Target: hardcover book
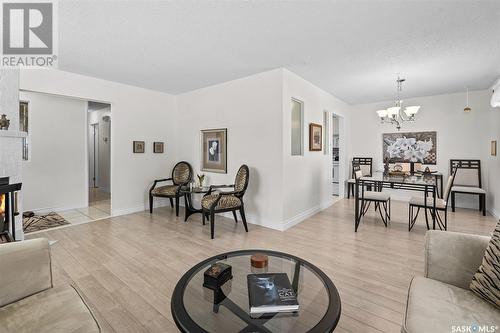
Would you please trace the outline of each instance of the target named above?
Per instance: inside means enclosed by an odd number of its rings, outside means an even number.
[[[287,275],[284,273],[272,273],[268,274],[249,274],[247,277],[250,308],[250,314],[257,314],[283,312],[294,312],[298,311],[299,307],[296,294],[292,287]]]

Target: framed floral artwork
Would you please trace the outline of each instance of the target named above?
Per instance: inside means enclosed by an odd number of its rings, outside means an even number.
[[[426,132],[388,133],[383,133],[383,160],[388,159],[389,163],[407,163],[409,162],[427,164],[437,164],[437,132],[433,131],[428,131]]]
[[[201,130],[201,171],[220,173],[227,173],[227,129],[217,129]]]
[[[309,151],[321,151],[322,149],[322,125],[317,124],[313,123],[310,123],[309,128]]]

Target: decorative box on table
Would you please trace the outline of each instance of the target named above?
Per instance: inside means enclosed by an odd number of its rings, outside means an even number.
[[[207,288],[215,290],[219,288],[226,282],[232,278],[232,270],[231,266],[220,262],[214,264],[210,267],[204,272],[204,281],[203,286]]]

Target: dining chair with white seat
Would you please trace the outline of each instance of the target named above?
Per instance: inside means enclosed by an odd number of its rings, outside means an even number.
[[[421,209],[425,209],[425,218],[428,231],[430,230],[429,223],[428,213],[433,214],[434,204],[434,199],[436,200],[435,205],[435,219],[434,219],[441,230],[447,230],[448,208],[448,203],[455,178],[457,173],[457,169],[454,169],[448,179],[444,193],[444,197],[442,198],[427,195],[411,197],[409,204],[409,216],[408,231],[411,231],[417,220]],[[439,214],[439,212],[444,212],[444,219]]]
[[[479,209],[485,217],[486,213],[486,191],[482,188],[481,175],[481,161],[472,159],[450,159],[450,170],[458,169],[454,184],[451,190],[451,201],[452,211],[455,212],[455,201],[456,203],[455,195],[457,194],[477,195],[479,198]]]
[[[372,185],[369,179],[363,179],[364,175],[359,165],[355,164],[353,166],[354,175],[356,182],[355,200],[360,200],[359,213],[355,222],[355,232],[357,232],[361,219],[367,212],[372,202],[375,204],[375,210],[378,210],[381,218],[385,226],[390,222],[391,200],[389,193],[381,191],[382,189],[376,186],[373,186],[376,189],[380,189],[380,191],[375,190],[370,190],[367,188],[372,188]]]
[[[351,192],[354,197],[354,186],[356,182],[355,175],[354,165],[358,165],[359,166],[362,173],[362,176],[371,176],[373,172],[372,167],[373,163],[373,159],[370,157],[353,157],[352,162],[352,178],[347,181],[348,189],[348,199],[350,198]]]

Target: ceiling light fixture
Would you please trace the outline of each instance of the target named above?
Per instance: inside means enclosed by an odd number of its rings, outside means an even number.
[[[466,95],[466,107],[464,108],[464,112],[468,113],[472,111],[470,107],[469,106],[469,89],[467,86]]]
[[[376,111],[382,123],[390,123],[395,125],[398,131],[400,130],[404,122],[413,122],[421,106],[410,106],[403,108],[403,102],[400,98],[400,93],[402,90],[402,85],[406,79],[402,78],[398,75],[396,82],[396,97],[394,102],[394,106],[389,108]]]

